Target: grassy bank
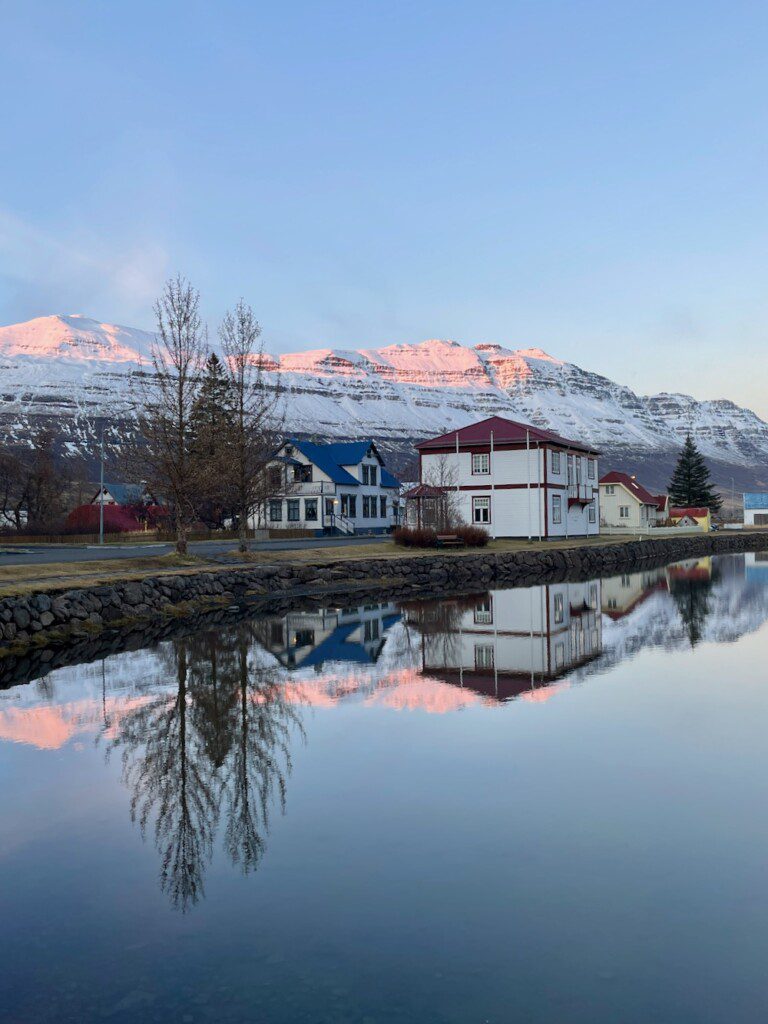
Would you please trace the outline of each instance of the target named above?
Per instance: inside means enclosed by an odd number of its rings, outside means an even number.
[[[18,595],[43,589],[50,591],[105,584],[173,573],[219,571],[223,568],[275,564],[325,565],[331,563],[366,561],[372,559],[431,558],[437,555],[459,558],[481,554],[500,554],[508,552],[541,551],[623,545],[638,538],[628,536],[593,537],[565,540],[529,541],[525,539],[492,541],[485,549],[470,548],[451,550],[401,548],[393,544],[374,543],[345,548],[340,547],[274,551],[256,551],[243,555],[235,551],[217,557],[215,561],[191,555],[181,557],[175,554],[139,557],[121,560],[97,560],[85,562],[53,562],[45,564],[0,567],[0,596]]]

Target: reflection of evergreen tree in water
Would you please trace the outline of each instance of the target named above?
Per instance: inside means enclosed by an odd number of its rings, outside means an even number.
[[[231,645],[222,644],[218,633],[206,632],[190,640],[190,691],[192,699],[192,718],[203,743],[205,754],[214,768],[219,769],[223,765],[230,750],[234,735],[238,703],[236,654]]]
[[[706,577],[693,575],[671,578],[669,586],[691,646],[696,646],[701,640],[705,623],[710,613],[710,599],[714,583],[719,579],[719,570],[715,569]]]
[[[284,806],[285,772],[291,770],[288,751],[291,726],[299,720],[274,678],[249,666],[248,652],[251,635],[247,625],[225,633],[175,641],[163,651],[170,671],[175,671],[176,687],[173,696],[165,693],[126,716],[121,722],[111,747],[122,749],[123,779],[131,792],[131,816],[145,834],[152,820],[155,842],[161,857],[161,887],[176,908],[186,912],[204,895],[204,874],[211,857],[221,807],[225,816],[224,846],[230,857],[246,871],[254,869],[263,853],[270,801],[276,795]]]

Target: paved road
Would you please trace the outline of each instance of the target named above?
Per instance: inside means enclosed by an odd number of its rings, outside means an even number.
[[[129,544],[123,545],[110,543],[103,546],[51,545],[28,547],[0,546],[0,566],[29,565],[62,562],[78,562],[113,559],[126,559],[164,555],[173,551],[173,544]],[[346,547],[388,541],[388,537],[379,535],[371,537],[351,537],[313,538],[251,542],[251,549],[261,551],[276,551],[334,547]],[[237,541],[200,541],[189,543],[190,553],[203,558],[211,558],[237,548]]]

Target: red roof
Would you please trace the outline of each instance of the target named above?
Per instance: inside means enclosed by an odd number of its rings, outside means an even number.
[[[622,485],[635,497],[642,503],[654,506],[663,510],[666,501],[666,497],[653,495],[634,478],[628,474],[617,471],[611,471],[600,478],[599,484],[618,484]]]
[[[402,497],[408,499],[412,499],[428,497],[432,497],[436,498],[442,496],[447,493],[448,488],[423,484],[419,484],[403,493]]]
[[[492,436],[495,444],[514,443],[525,443],[527,438],[533,443],[549,443],[564,447],[572,448],[592,454],[598,454],[596,450],[589,445],[569,440],[549,431],[499,416],[493,416],[473,424],[421,442],[414,446],[419,450],[455,446],[457,437],[460,445],[489,444]]]
[[[710,510],[706,507],[674,507],[670,509],[670,518],[681,518],[687,515],[693,518],[704,518],[708,516]]]

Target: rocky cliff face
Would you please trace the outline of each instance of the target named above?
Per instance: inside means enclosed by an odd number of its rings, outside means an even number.
[[[640,472],[649,486],[664,486],[687,429],[693,431],[719,482],[726,486],[763,486],[768,484],[768,425],[753,413],[726,400],[702,402],[678,393],[644,397],[600,375],[555,358],[538,349],[510,350],[499,345],[481,344],[471,348],[452,341],[434,340],[375,349],[343,350],[325,349],[268,357],[267,375],[276,382],[278,371],[287,390],[287,427],[298,434],[350,438],[373,435],[401,464],[413,441],[499,413],[593,443],[604,453],[604,464]],[[106,441],[115,451],[131,428],[129,377],[138,365],[148,365],[152,336],[148,332],[98,322],[82,316],[50,316],[0,329],[0,421],[10,444],[27,444],[37,424],[54,421],[69,453],[92,456],[101,423],[106,425]]]

